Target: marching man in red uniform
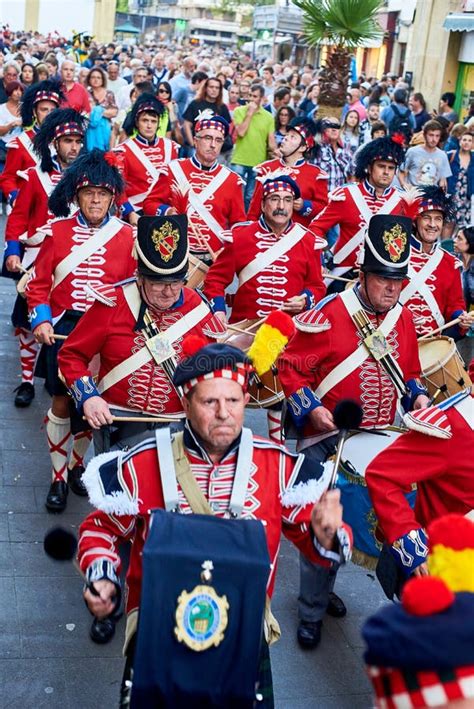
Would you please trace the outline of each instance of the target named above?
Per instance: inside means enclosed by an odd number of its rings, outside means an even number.
[[[445,221],[456,221],[452,201],[440,187],[423,187],[416,191],[417,196],[408,208],[413,219],[414,231],[411,238],[410,261],[408,271],[409,281],[401,292],[400,300],[412,313],[418,336],[425,335],[451,321],[460,317],[460,324],[447,330],[443,333],[459,339],[474,322],[474,313],[466,313],[462,287],[461,270],[462,264],[456,257],[443,249],[439,243]]]
[[[151,187],[158,178],[162,167],[178,157],[179,145],[167,138],[157,136],[157,130],[164,113],[164,105],[151,94],[143,94],[138,97],[124,123],[124,129],[130,137],[113,151],[119,156],[121,169],[126,185],[121,206],[123,216],[128,218],[129,222],[136,226],[145,199]]]
[[[57,109],[48,115],[33,140],[34,148],[40,159],[40,164],[27,170],[23,176],[21,189],[15,201],[14,207],[7,221],[5,233],[5,269],[15,276],[32,266],[37,256],[47,228],[54,216],[48,207],[48,198],[61,178],[63,170],[74,162],[82,148],[85,129],[83,117],[72,109]],[[26,303],[23,297],[18,296],[13,311],[12,320],[19,338],[22,382],[17,391],[15,399],[15,406],[27,407],[34,398],[34,369],[38,348],[29,326]]]
[[[21,105],[21,114],[22,124],[25,128],[22,134],[9,143],[4,169],[0,177],[0,187],[12,207],[23,180],[22,175],[28,168],[36,166],[39,162],[39,156],[34,152],[33,140],[44,120],[49,113],[58,107],[63,97],[59,81],[46,80],[30,86],[24,93]]]
[[[113,423],[111,409],[120,413],[155,415],[178,420],[184,417],[180,396],[170,380],[177,362],[181,359],[183,337],[189,333],[211,338],[223,337],[227,330],[196,292],[185,286],[188,263],[187,221],[185,215],[166,217],[140,217],[136,247],[138,259],[137,279],[120,286],[107,286],[95,289],[96,302],[84,316],[60,351],[59,360],[60,370],[79,410],[83,412],[93,429]],[[117,430],[112,443],[131,446],[158,424],[143,424],[139,434],[137,425],[116,424]],[[162,347],[165,338],[169,351],[163,353],[165,364],[160,356],[155,360],[147,344],[156,332],[160,333]],[[96,354],[100,354],[100,367],[98,383],[94,383],[89,367],[90,362]],[[94,436],[95,452],[103,452],[103,448]]]
[[[292,217],[294,221],[308,227],[310,223],[328,203],[328,178],[327,173],[308,161],[315,144],[314,137],[316,130],[316,124],[312,120],[305,118],[295,118],[290,123],[286,134],[280,146],[281,157],[267,161],[255,167],[257,176],[255,189],[247,215],[248,219],[254,221],[260,219],[263,183],[272,176],[285,174],[291,177],[297,184],[301,193],[300,198],[294,202],[294,211]]]
[[[265,521],[266,540],[271,564],[267,587],[268,596],[272,596],[281,531],[314,563],[329,568],[346,560],[350,553],[350,533],[343,527],[339,491],[330,491],[321,496],[315,485],[315,469],[308,467],[302,456],[294,456],[281,446],[254,435],[243,424],[251,362],[242,351],[225,344],[212,344],[191,353],[178,365],[173,380],[175,387],[181,387],[184,395],[182,401],[186,416],[184,431],[173,436],[168,429],[159,429],[157,435],[128,452],[111,453],[92,460],[83,476],[91,502],[96,508],[80,526],[79,563],[86,577],[85,600],[92,613],[101,618],[113,612],[119,598],[120,580],[119,543],[132,541],[130,566],[127,578],[127,661],[122,688],[122,707],[130,693],[136,630],[143,575],[143,547],[149,531],[151,509],[158,508],[191,514],[195,504],[186,494],[183,475],[178,475],[178,459],[183,460],[198,492],[217,517],[225,518],[260,519]],[[259,685],[258,692],[265,697],[260,706],[273,707],[271,680],[268,676],[266,686]],[[268,657],[267,642],[262,638],[262,654]],[[191,669],[194,653],[188,653]]]
[[[267,180],[263,185],[260,220],[235,226],[227,238],[225,247],[209,270],[205,280],[204,292],[215,311],[224,322],[226,318],[225,291],[237,275],[239,280],[238,288],[233,298],[232,313],[229,322],[234,323],[247,319],[257,320],[270,314],[273,310],[280,309],[294,315],[311,308],[325,295],[325,288],[322,278],[319,251],[326,245],[325,241],[316,237],[302,225],[294,223],[291,218],[294,211],[294,201],[300,199],[300,189],[292,178],[285,175]],[[268,413],[269,435],[273,439],[281,442],[281,412],[269,408]]]
[[[427,540],[426,527],[436,519],[448,513],[457,513],[466,515],[474,510],[474,458],[472,454],[474,443],[474,393],[471,389],[454,395],[440,404],[405,416],[405,422],[412,431],[401,436],[370,463],[366,472],[366,481],[380,527],[390,547],[390,551],[404,577],[426,574]],[[418,484],[415,509],[411,509],[404,494],[414,483]]]
[[[167,215],[186,213],[188,218],[190,251],[200,259],[210,264],[223,246],[221,233],[236,223],[245,220],[245,215],[240,178],[225,166],[219,164],[217,160],[229,130],[227,122],[218,116],[196,122],[194,144],[196,151],[194,157],[173,161],[164,169],[144,202],[143,208],[146,215]]]
[[[369,225],[359,283],[352,289],[326,297],[315,309],[295,317],[297,332],[278,361],[278,370],[291,415],[297,428],[298,446],[311,461],[324,461],[334,452],[337,438],[333,415],[336,404],[342,399],[351,399],[359,402],[363,410],[362,429],[384,428],[393,423],[399,398],[406,410],[427,407],[426,389],[419,383],[420,368],[415,330],[410,312],[397,302],[408,267],[411,223],[408,218],[389,215],[372,216]],[[333,592],[335,573],[321,572],[301,558],[300,570],[301,574],[298,639],[302,647],[316,647],[320,641],[322,618],[325,612],[341,617],[347,612],[342,601]]]
[[[359,256],[371,217],[375,214],[404,214],[405,206],[401,192],[392,186],[396,170],[403,160],[404,152],[400,144],[391,138],[380,138],[370,142],[357,153],[355,176],[361,182],[337,188],[329,196],[328,206],[310,223],[310,229],[316,234],[323,237],[327,231],[336,225],[340,225],[340,234],[333,248],[333,265],[330,270],[331,275],[354,278]],[[342,290],[341,284],[335,281],[328,287],[329,293]]]
[[[46,506],[49,511],[62,512],[67,504],[68,482],[76,494],[85,494],[80,479],[83,471],[82,462],[90,440],[89,434],[83,435],[83,450],[70,461],[71,475],[68,481],[68,445],[71,433],[68,392],[58,377],[57,356],[60,345],[54,334],[69,335],[82,315],[94,303],[94,297],[89,288],[117,282],[134,275],[136,262],[132,255],[134,241],[131,226],[114,217],[109,217],[109,211],[123,188],[123,181],[116,165],[116,155],[94,150],[79,157],[66,173],[51,195],[49,205],[53,214],[61,218],[52,223],[43,243],[26,288],[26,294],[32,331],[37,342],[43,345],[36,372],[46,380],[46,388],[53,398],[47,417],[46,430],[52,465],[52,483],[46,499]],[[75,201],[80,210],[69,218],[69,207]]]

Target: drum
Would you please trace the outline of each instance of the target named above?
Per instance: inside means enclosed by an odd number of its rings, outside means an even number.
[[[377,530],[378,522],[372,505],[365,480],[365,472],[371,461],[381,452],[395,441],[402,433],[395,431],[385,430],[383,436],[364,432],[353,434],[346,442],[343,449],[342,458],[338,474],[337,486],[341,492],[341,501],[344,511],[344,519],[352,528],[354,539],[352,561],[365,568],[374,570],[382,547],[382,538],[378,539]],[[409,498],[410,503],[414,504],[415,493],[410,493]]]
[[[16,287],[17,292],[21,297],[25,298],[25,296],[26,286],[31,274],[31,269],[27,270],[29,271],[24,272],[20,278],[17,282]]]
[[[453,339],[445,336],[441,336],[419,341],[419,355],[422,372],[422,381],[426,386],[430,396],[435,403],[442,401],[472,385],[471,380]]]
[[[254,374],[251,380],[248,391],[250,396],[249,402],[247,406],[250,408],[270,408],[278,404],[284,400],[284,394],[278,378],[277,367],[273,367],[261,376]],[[253,341],[253,336],[258,328],[261,324],[261,320],[244,320],[237,323],[231,324],[236,330],[230,330],[225,339],[225,341],[245,351],[249,349]]]
[[[207,265],[193,254],[189,254],[189,267],[186,285],[192,289],[201,288],[204,282],[205,277],[210,266]]]

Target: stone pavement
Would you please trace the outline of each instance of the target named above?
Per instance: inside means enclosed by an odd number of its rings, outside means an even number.
[[[45,511],[44,501],[49,484],[49,466],[43,419],[49,403],[41,383],[37,383],[35,400],[28,410],[14,408],[12,391],[19,382],[17,349],[9,318],[14,296],[14,285],[3,278],[0,282],[0,418],[3,423],[0,434],[0,707],[11,709],[91,709],[116,706],[123,665],[121,646],[124,624],[120,621],[114,641],[107,646],[97,646],[87,637],[91,619],[82,601],[80,577],[72,563],[52,562],[43,552],[42,541],[46,530],[59,523],[75,531],[89,508],[87,501],[70,493],[67,511],[56,518]],[[296,598],[298,590],[298,563],[296,551],[285,540],[282,545],[273,609],[282,627],[282,639],[272,650],[276,706],[280,709],[360,709],[372,706],[370,690],[363,668],[360,627],[364,619],[385,602],[374,575],[350,564],[340,572],[336,588],[347,603],[349,615],[343,620],[328,618],[324,621],[323,638],[320,648],[314,652],[301,652],[296,641]],[[265,434],[265,418],[262,412],[252,412],[247,423],[257,432]]]

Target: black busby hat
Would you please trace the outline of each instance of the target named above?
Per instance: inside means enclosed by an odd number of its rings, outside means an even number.
[[[368,231],[365,238],[363,263],[360,269],[365,273],[373,273],[393,279],[403,279],[407,277],[410,249],[411,219],[396,215],[379,215],[372,216],[369,223]]]
[[[202,131],[211,129],[218,130],[223,134],[224,138],[226,138],[229,132],[229,123],[221,116],[217,115],[213,115],[213,116],[200,119],[195,124],[194,129],[194,133],[196,134]]]
[[[249,381],[249,377],[253,370],[252,362],[242,350],[227,343],[217,343],[207,344],[203,337],[190,335],[183,340],[183,357],[177,366],[173,376],[173,384],[177,387],[182,387],[184,394],[188,392],[200,381],[217,378],[223,378],[234,381],[239,384],[246,391]]]
[[[407,209],[408,215],[414,220],[421,214],[428,211],[442,211],[445,221],[452,222],[456,220],[456,213],[452,196],[446,194],[443,189],[437,186],[425,186],[421,187],[417,187],[414,193],[414,198]]]
[[[126,118],[123,124],[123,128],[127,135],[132,135],[136,128],[136,121],[139,115],[144,112],[150,113],[154,113],[160,118],[163,114],[165,109],[163,103],[152,94],[148,93],[143,93],[136,100]]]
[[[40,156],[41,160],[40,166],[43,171],[47,172],[51,171],[54,167],[50,150],[50,145],[54,140],[66,135],[75,135],[84,136],[86,125],[86,118],[73,109],[68,108],[66,109],[58,109],[50,113],[45,119],[33,141],[34,150]]]
[[[137,236],[135,245],[138,262],[138,273],[153,280],[180,280],[185,278],[187,273],[189,253],[187,230],[187,215],[173,215],[171,216],[143,216],[139,218]]]
[[[296,117],[291,120],[288,126],[288,130],[293,130],[299,133],[307,145],[307,150],[311,150],[315,145],[315,136],[318,131],[318,126],[312,119],[305,117]]]
[[[58,108],[64,97],[61,87],[61,82],[52,80],[44,80],[29,87],[25,92],[22,98],[21,105],[21,116],[23,127],[31,126],[35,120],[34,109],[38,102],[46,100],[55,103]]]
[[[118,167],[118,158],[113,152],[105,152],[96,148],[89,152],[82,153],[65,172],[63,176],[51,194],[48,203],[50,211],[58,217],[67,217],[69,213],[69,206],[76,198],[77,191],[84,187],[89,186],[102,187],[110,191],[113,196],[119,195],[124,189],[124,182]]]
[[[357,152],[356,158],[355,177],[358,179],[364,179],[367,175],[367,169],[375,160],[392,161],[398,166],[403,162],[405,153],[404,149],[397,135],[390,137],[384,137],[373,140],[366,144],[362,149]]]

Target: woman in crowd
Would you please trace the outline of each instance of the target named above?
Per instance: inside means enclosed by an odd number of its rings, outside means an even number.
[[[299,105],[298,108],[299,115],[310,117],[314,120],[314,114],[318,107],[318,99],[320,92],[320,88],[318,83],[314,83],[308,86],[305,96]]]
[[[38,78],[36,69],[34,65],[29,62],[25,62],[22,66],[20,77],[20,80],[24,87],[26,88],[38,82]]]
[[[45,63],[41,62],[37,64],[35,68],[37,76],[37,81],[43,81],[48,79],[49,77],[49,72],[47,67]]]
[[[342,126],[341,135],[342,140],[345,147],[350,149],[353,154],[359,146],[359,132],[360,118],[358,112],[355,110],[349,110],[344,118]]]
[[[160,120],[158,131],[158,135],[161,137],[171,138],[182,145],[182,135],[178,120],[177,119],[177,108],[175,103],[172,99],[172,91],[170,83],[166,81],[161,81],[158,86],[157,93],[157,97],[164,106],[166,110]]]
[[[5,90],[8,97],[7,101],[0,105],[0,163],[2,163],[2,170],[5,160],[5,152],[7,144],[21,133],[21,124],[20,105],[24,90],[23,85],[18,81],[11,81],[6,85]]]
[[[460,146],[460,139],[467,130],[466,126],[461,123],[456,123],[452,128],[449,134],[449,136],[444,146],[444,150],[447,152],[454,151],[458,150]]]
[[[451,169],[452,175],[447,178],[447,192],[453,196],[456,213],[456,220],[458,224],[474,224],[474,161],[473,152],[474,133],[470,131],[466,131],[461,137],[459,141],[459,148],[448,152],[447,154]]]
[[[460,228],[454,238],[454,247],[462,262],[462,277],[463,289],[467,312],[474,310],[474,224]],[[474,332],[472,327],[468,335],[474,336]]]
[[[91,98],[92,109],[89,126],[86,133],[86,141],[88,149],[99,148],[103,150],[108,150],[111,144],[111,121],[117,116],[118,110],[113,92],[107,90],[107,78],[105,73],[100,67],[95,67],[90,70],[86,80],[86,85]]]
[[[288,131],[288,126],[290,122],[295,116],[295,111],[289,106],[281,106],[277,111],[275,118],[275,138],[277,146],[279,146],[283,140]]]

